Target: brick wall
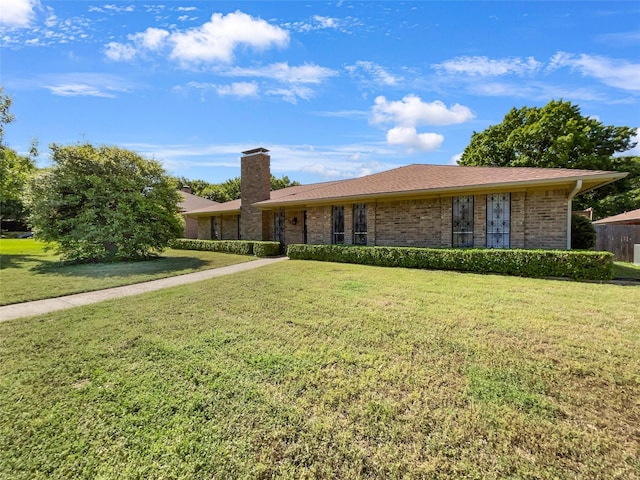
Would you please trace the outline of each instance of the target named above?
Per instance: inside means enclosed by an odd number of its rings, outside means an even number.
[[[315,206],[307,208],[308,236],[308,244],[331,244],[332,225],[331,212],[331,208],[330,204],[325,206]]]
[[[482,248],[486,247],[486,195],[474,195],[474,248]]]
[[[198,221],[198,231],[197,238],[204,240],[211,240],[211,217],[199,217],[197,221]]]
[[[398,246],[450,247],[452,242],[452,197],[439,197],[430,199],[371,202],[367,203],[368,245]],[[555,190],[522,192],[511,192],[511,223],[510,240],[512,248],[533,248],[566,249],[567,190]],[[307,208],[308,228],[308,244],[330,244],[332,230],[331,205]],[[486,194],[474,195],[474,246],[478,248],[486,247]],[[302,230],[291,227],[289,220],[295,216],[302,219],[302,212],[298,210],[287,211],[286,243],[302,243]],[[353,204],[345,204],[345,244],[351,244],[353,240]]]
[[[194,218],[186,216],[183,216],[185,221],[184,234],[184,238],[194,239],[198,239],[198,233],[199,227],[198,220]]]
[[[378,202],[375,208],[375,239],[376,245],[389,246],[413,246],[436,247],[442,245],[442,223],[441,198],[434,199]],[[451,222],[450,217],[448,221],[449,239],[450,239]],[[370,242],[375,240],[371,237]]]
[[[256,202],[270,199],[270,156],[262,152],[259,153],[249,153],[244,155],[241,159],[241,202],[240,231],[241,239],[246,240],[262,240],[267,226],[263,219],[262,210],[252,204]]]
[[[238,215],[223,215],[225,216],[218,217],[219,221],[219,225],[221,240],[238,240]]]
[[[524,216],[524,248],[566,249],[567,237],[567,210],[568,206],[567,197],[569,192],[563,188],[559,190],[531,191],[526,193],[526,198]]]

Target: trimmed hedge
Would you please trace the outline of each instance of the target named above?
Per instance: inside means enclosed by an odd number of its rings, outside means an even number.
[[[281,248],[279,242],[248,241],[238,240],[202,240],[181,238],[174,240],[170,243],[170,248],[185,250],[195,250],[210,251],[243,255],[254,255],[260,257],[276,256],[280,254]]]
[[[328,261],[380,266],[462,271],[481,273],[492,273],[528,277],[563,277],[587,280],[610,280],[613,276],[613,254],[607,252],[546,250],[502,249],[462,249],[395,247],[373,247],[334,245],[305,245],[297,244],[288,246],[287,255],[292,259]]]

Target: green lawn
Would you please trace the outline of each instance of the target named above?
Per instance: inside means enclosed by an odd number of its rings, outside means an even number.
[[[32,318],[0,323],[0,477],[16,479],[73,478],[475,478],[479,479],[516,478],[640,479],[640,287],[294,261],[184,286]]]
[[[614,262],[614,278],[619,279],[633,280],[640,281],[640,265],[635,265],[629,262]]]
[[[104,264],[66,265],[60,262],[58,255],[43,250],[43,244],[32,239],[0,239],[0,305],[9,304],[54,297],[136,283],[249,261],[254,257],[232,255],[210,252],[175,250],[168,250],[159,258],[148,261]]]

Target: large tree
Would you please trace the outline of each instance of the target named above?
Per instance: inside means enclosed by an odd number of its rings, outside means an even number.
[[[176,181],[179,189],[187,185],[190,188],[193,194],[214,201],[222,203],[237,199],[241,197],[240,186],[241,182],[240,177],[233,178],[219,184],[214,184],[201,180],[190,180],[184,177],[176,177]],[[279,178],[271,175],[270,184],[271,182],[271,190],[277,190],[293,186],[301,185],[298,181],[291,181],[286,175]]]
[[[28,179],[35,169],[34,158],[37,154],[36,146],[32,146],[32,155],[28,157],[20,155],[4,143],[4,127],[14,121],[14,116],[10,112],[11,98],[5,94],[0,86],[0,222],[8,218],[20,222],[25,218],[25,210],[23,202],[24,192]]]
[[[638,129],[624,126],[608,126],[594,118],[581,115],[579,107],[563,101],[552,101],[542,108],[532,107],[512,108],[500,124],[491,126],[482,132],[473,132],[470,144],[464,149],[459,165],[484,166],[553,167],[622,171],[630,173],[627,177],[597,190],[580,195],[574,201],[574,209],[594,208],[594,220],[640,207],[640,159],[636,157],[617,157],[613,154],[628,151],[636,145],[634,137]]]
[[[637,129],[624,126],[619,127],[606,125],[594,118],[581,115],[579,107],[560,100],[550,102],[542,108],[532,107],[513,108],[500,124],[491,126],[482,132],[474,132],[470,143],[465,149],[459,161],[459,165],[486,166],[555,167],[589,169],[611,169],[611,159],[615,153],[628,151],[636,145],[633,139]]]
[[[67,261],[108,261],[146,258],[157,254],[168,245],[169,241],[182,235],[182,222],[178,214],[179,197],[174,183],[157,161],[148,160],[133,152],[115,147],[86,145],[62,146],[54,144],[51,147],[53,167],[33,179],[30,192],[31,222],[39,239],[54,243]]]

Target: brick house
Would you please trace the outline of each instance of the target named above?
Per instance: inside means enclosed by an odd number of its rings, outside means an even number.
[[[291,187],[270,192],[270,156],[265,148],[244,151],[241,160],[241,199],[186,212],[187,216],[197,219],[199,239],[277,240],[287,245],[296,243],[327,244],[335,243],[392,246],[522,248],[570,249],[571,200],[579,193],[596,188],[624,177],[626,173],[603,171],[502,167],[474,167],[416,164],[358,178]]]
[[[192,194],[190,187],[186,186],[179,190],[181,200],[180,200],[179,205],[181,213],[185,221],[184,234],[184,238],[194,239],[198,238],[198,220],[192,217],[186,216],[185,212],[199,209],[208,208],[215,205],[219,205],[219,202],[212,201]]]

